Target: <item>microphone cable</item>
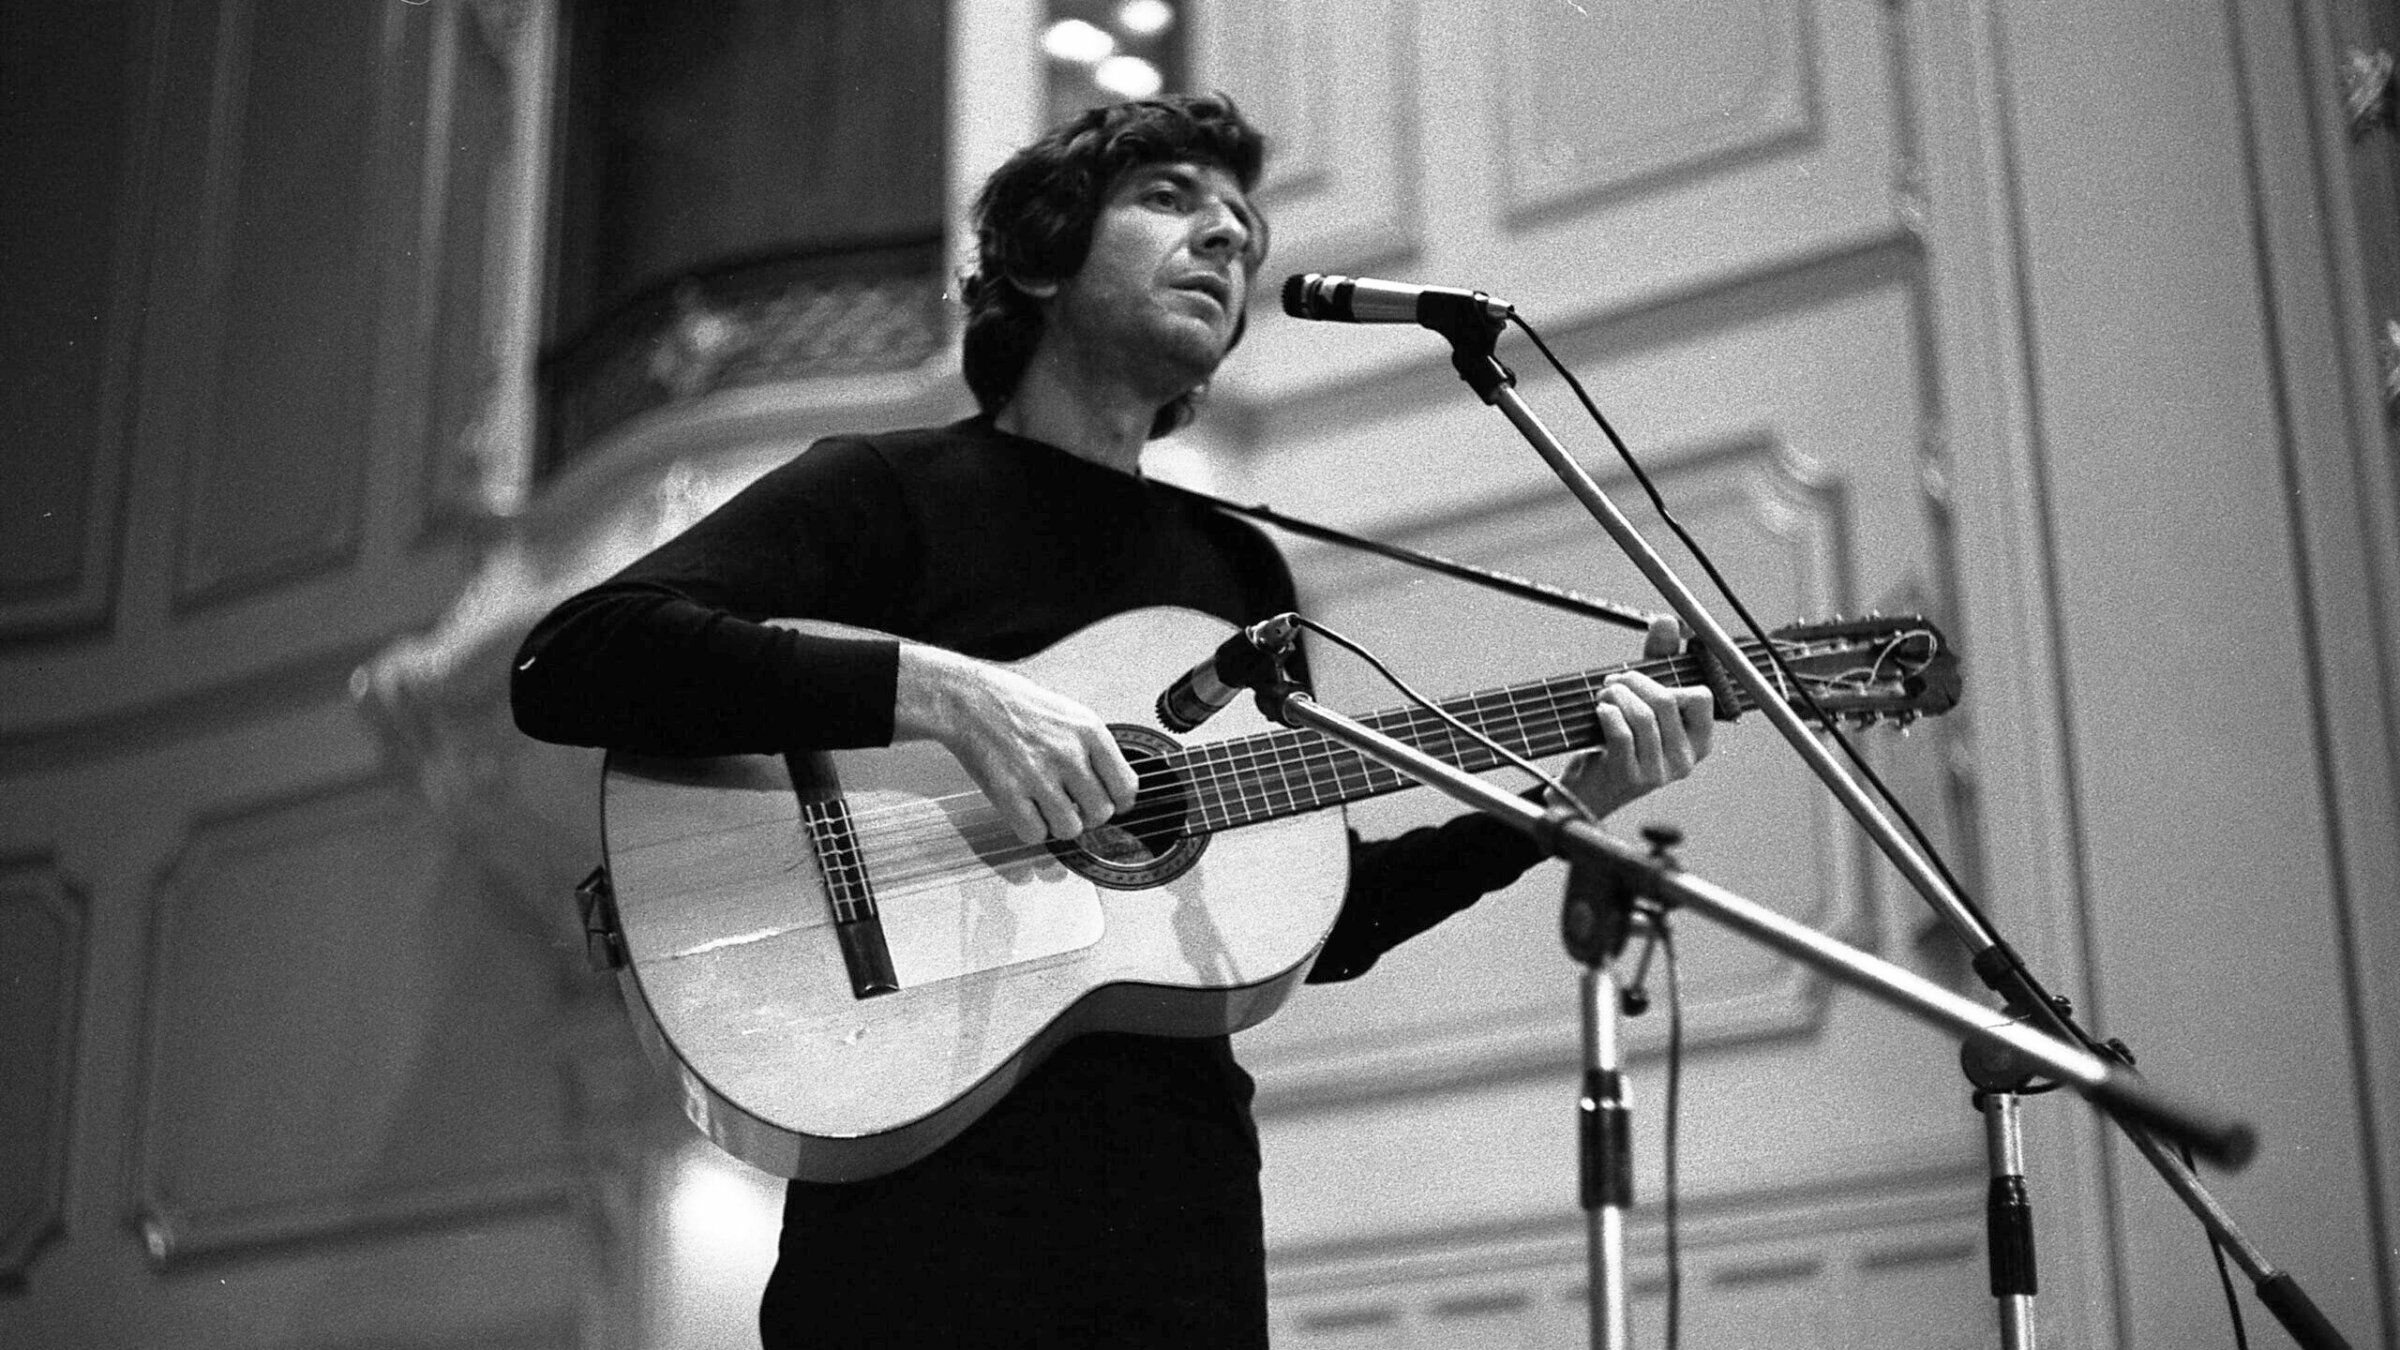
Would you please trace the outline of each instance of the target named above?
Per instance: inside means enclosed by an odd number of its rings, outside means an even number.
[[[1678,953],[1669,919],[1670,905],[1653,898],[1637,901],[1636,912],[1644,922],[1645,944],[1632,978],[1619,995],[1620,1008],[1627,1017],[1642,1017],[1652,1004],[1646,986],[1652,952],[1663,953],[1668,993],[1668,1029],[1665,1056],[1662,1162],[1663,1180],[1662,1220],[1666,1291],[1664,1325],[1666,1350],[1679,1350],[1683,1294],[1682,1249],[1680,1226],[1680,1127],[1684,1041],[1684,1012]]]
[[[1666,1054],[1663,1153],[1663,1217],[1667,1289],[1665,1324],[1667,1350],[1679,1350],[1683,1291],[1679,1205],[1680,1187],[1680,1123],[1684,1037],[1684,1010],[1678,955],[1672,931],[1662,910],[1654,919],[1656,938],[1662,949],[1667,972],[1669,1029]]]

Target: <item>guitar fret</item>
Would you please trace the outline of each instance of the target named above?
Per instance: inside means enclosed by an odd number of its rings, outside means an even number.
[[[1206,829],[1223,829],[1413,787],[1417,779],[1314,732],[1283,730],[1210,743],[1188,749],[1180,765],[1192,781],[1198,819]],[[1453,717],[1517,753],[1539,759],[1589,742],[1597,723],[1585,706],[1597,687],[1586,677],[1571,676],[1479,692],[1441,705]],[[1474,773],[1503,764],[1504,758],[1433,713],[1410,707],[1368,716],[1361,721],[1371,729]]]
[[[1286,810],[1277,814],[1295,814],[1304,809],[1300,803],[1291,777],[1292,767],[1289,761],[1278,757],[1271,765],[1274,775],[1274,789],[1280,791]]]

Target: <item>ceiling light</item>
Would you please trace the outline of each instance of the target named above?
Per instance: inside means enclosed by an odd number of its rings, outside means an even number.
[[[1043,34],[1043,47],[1051,57],[1063,61],[1087,65],[1096,65],[1116,51],[1116,39],[1104,30],[1082,19],[1069,18],[1055,22]]]
[[[1156,94],[1163,88],[1164,78],[1158,68],[1148,61],[1132,56],[1112,56],[1098,63],[1093,72],[1093,81],[1101,88],[1125,98],[1146,98]]]
[[[1174,7],[1165,0],[1127,0],[1118,7],[1116,24],[1129,34],[1140,37],[1153,37],[1171,27],[1176,17]]]

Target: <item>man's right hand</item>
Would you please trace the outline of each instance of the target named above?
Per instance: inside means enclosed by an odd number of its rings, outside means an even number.
[[[1089,708],[1005,668],[928,645],[903,642],[900,647],[894,719],[895,741],[934,740],[952,752],[1021,841],[1031,846],[1047,838],[1072,839],[1133,805],[1139,782],[1104,721]]]

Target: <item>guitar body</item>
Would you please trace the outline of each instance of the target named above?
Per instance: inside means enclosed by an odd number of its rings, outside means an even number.
[[[1300,981],[1338,913],[1347,883],[1347,838],[1341,810],[1318,810],[1152,846],[1085,836],[1094,850],[1021,846],[951,756],[937,746],[700,760],[610,755],[602,798],[607,862],[626,960],[618,977],[641,1039],[676,1079],[687,1115],[727,1151],[777,1175],[821,1181],[861,1179],[907,1165],[952,1138],[1067,1037],[1102,1028],[1194,1037],[1228,1033],[1264,1020]],[[1104,621],[1013,667],[1165,749],[1260,733],[1270,724],[1244,699],[1177,743],[1156,728],[1155,697],[1228,634],[1229,624],[1189,610],[1142,610]]]

